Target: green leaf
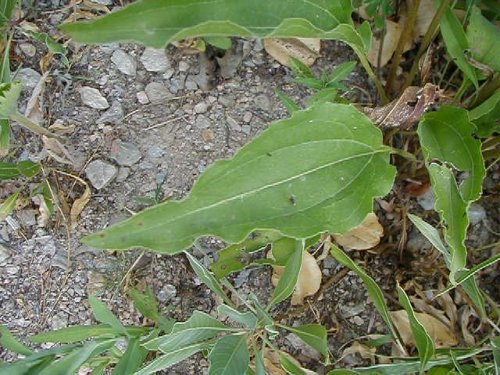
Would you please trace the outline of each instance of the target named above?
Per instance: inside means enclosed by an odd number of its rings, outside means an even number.
[[[32,350],[28,348],[15,338],[9,330],[4,326],[0,324],[0,345],[4,348],[10,351],[21,354],[26,355],[26,356],[32,354]]]
[[[209,44],[213,46],[221,49],[226,50],[230,49],[232,45],[232,43],[231,39],[227,37],[222,37],[208,36],[203,39]]]
[[[357,372],[352,370],[344,369],[334,369],[327,373],[327,375],[356,375],[359,373]]]
[[[168,333],[170,332],[175,322],[174,320],[165,318],[159,311],[158,303],[156,298],[152,290],[148,288],[145,293],[141,293],[138,289],[130,289],[128,293],[132,299],[135,307],[140,311],[143,316],[154,321],[158,324],[159,328]]]
[[[281,352],[279,353],[280,363],[282,367],[282,368],[286,370],[289,374],[296,375],[306,375],[306,373],[303,368],[302,368],[294,362],[288,354]]]
[[[434,355],[435,349],[435,344],[423,325],[418,320],[408,297],[405,291],[398,284],[397,289],[399,301],[402,306],[405,310],[408,316],[411,330],[415,341],[421,363],[420,373],[423,374],[427,364]]]
[[[491,339],[491,345],[493,349],[493,355],[495,364],[497,369],[500,368],[500,336],[498,336],[496,337]]]
[[[215,337],[221,333],[238,331],[238,329],[228,327],[216,319],[205,313],[196,310],[187,321],[174,324],[171,334],[161,336],[145,343],[143,346],[150,350],[160,350],[167,353],[176,349],[187,347],[196,343],[210,339]]]
[[[250,356],[246,341],[248,337],[245,335],[227,335],[218,340],[209,354],[210,366],[209,371],[209,375],[244,375],[248,367],[250,360]]]
[[[301,77],[294,79],[294,82],[301,84],[305,86],[313,89],[320,90],[324,88],[324,82],[316,78],[299,78]]]
[[[338,95],[338,90],[335,88],[324,88],[319,91],[308,98],[308,105],[310,106],[319,104],[327,102],[334,102]]]
[[[315,75],[310,67],[305,64],[300,60],[291,56],[289,58],[290,69],[291,68],[298,78],[305,78],[316,79]]]
[[[34,176],[40,172],[41,168],[39,164],[27,160],[16,163],[0,162],[0,180],[4,180],[16,178],[22,175],[29,178]]]
[[[267,375],[267,373],[264,362],[264,355],[263,350],[261,350],[257,351],[255,348],[255,358],[254,356],[255,364],[255,375]]]
[[[4,220],[11,214],[15,207],[16,202],[20,192],[16,192],[7,198],[0,206],[0,222]]]
[[[497,91],[480,105],[470,111],[469,112],[469,118],[477,128],[476,135],[485,138],[490,136],[496,132],[500,132],[500,123],[498,120],[500,117],[500,91]]]
[[[95,296],[91,295],[89,298],[89,302],[91,306],[94,315],[97,320],[102,323],[107,324],[113,328],[115,332],[124,335],[128,335],[127,331],[120,321],[109,309],[106,304],[101,301]]]
[[[206,285],[224,301],[225,303],[232,304],[231,300],[226,294],[222,288],[222,287],[218,281],[213,275],[213,274],[204,267],[196,258],[186,251],[185,254],[189,261],[193,269],[202,282]]]
[[[56,343],[70,343],[82,341],[94,337],[116,335],[116,331],[111,327],[107,325],[87,325],[89,326],[81,325],[83,326],[78,326],[63,328],[58,330],[41,333],[30,337],[30,341],[37,343],[53,342]],[[130,326],[125,328],[129,336],[139,336],[146,335],[150,329],[146,327]]]
[[[13,163],[4,162],[0,162],[0,181],[2,180],[6,180],[16,178],[20,176],[21,174],[18,168],[17,169],[17,164]]]
[[[299,105],[291,98],[278,89],[275,90],[276,94],[285,107],[289,113],[289,114],[293,114],[295,112],[300,110],[301,109]]]
[[[439,234],[438,230],[417,216],[412,214],[408,214],[408,217],[417,228],[429,241],[443,256],[447,264],[451,264],[451,255],[446,247],[443,243]]]
[[[0,155],[4,154],[8,154],[7,153],[10,147],[11,130],[9,121],[4,119],[0,119]]]
[[[328,85],[340,82],[346,79],[352,72],[356,66],[357,63],[354,61],[348,61],[350,62],[346,62],[339,65],[330,73]]]
[[[11,19],[13,12],[16,7],[18,3],[18,0],[4,0],[0,2],[0,27],[4,27],[6,22],[7,22]]]
[[[21,83],[17,81],[13,83],[0,83],[0,120],[8,120],[11,115],[17,112],[17,101],[21,93]]]
[[[113,370],[112,375],[129,375],[135,372],[141,366],[149,352],[140,345],[140,338],[134,338],[129,340],[127,348]]]
[[[295,245],[292,253],[285,265],[285,269],[276,287],[270,302],[269,303],[269,307],[279,303],[288,298],[294,291],[302,264],[304,248],[304,240],[299,240],[295,241]]]
[[[328,362],[329,353],[328,349],[327,336],[327,332],[325,328],[321,325],[317,324],[308,324],[294,327],[286,326],[280,326],[283,328],[293,333],[299,337],[303,341],[323,355],[326,359],[326,362]]]
[[[367,274],[349,257],[345,253],[332,243],[329,243],[331,247],[331,254],[336,260],[353,271],[362,279],[373,302],[378,311],[386,323],[393,338],[399,343],[399,338],[392,322],[385,298],[382,291],[375,281]]]
[[[25,160],[17,163],[17,167],[20,173],[26,177],[31,178],[29,177],[33,177],[38,174],[41,170],[41,165],[33,162],[29,160]]]
[[[167,353],[157,358],[146,366],[133,375],[148,375],[167,368],[172,366],[178,363],[202,350],[207,349],[207,343],[201,343],[179,348],[175,348]]]
[[[235,322],[242,324],[248,328],[252,329],[256,327],[257,323],[257,317],[253,313],[249,312],[244,313],[237,310],[227,305],[222,304],[217,307],[218,315],[225,315]]]
[[[139,246],[162,252],[176,253],[190,246],[196,238],[205,235],[216,235],[232,243],[242,242],[254,229],[274,229],[286,236],[299,239],[308,238],[325,231],[345,232],[359,224],[372,209],[373,197],[385,195],[392,187],[395,170],[389,163],[389,149],[382,144],[382,134],[367,118],[352,106],[326,103],[293,114],[292,118],[276,122],[251,143],[244,147],[232,159],[217,162],[205,172],[195,184],[189,196],[181,201],[169,201],[147,210],[102,232],[84,238],[83,242],[96,248],[123,249]]]
[[[469,80],[474,84],[476,90],[479,88],[477,75],[475,69],[467,60],[464,53],[469,49],[467,38],[461,23],[451,9],[449,7],[445,12],[440,22],[440,26],[441,34],[446,45],[447,51],[455,63]]]
[[[482,16],[481,11],[477,6],[472,6],[469,22],[466,32],[467,41],[474,59],[489,66],[493,71],[498,72],[500,71],[500,62],[499,58],[500,54],[500,29]]]

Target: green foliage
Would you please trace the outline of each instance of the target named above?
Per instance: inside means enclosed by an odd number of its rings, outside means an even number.
[[[467,41],[470,48],[470,53],[475,60],[488,66],[494,72],[500,72],[500,61],[498,57],[500,56],[500,29],[482,16],[481,11],[478,6],[473,6],[471,10],[471,14],[466,32]]]
[[[486,138],[496,133],[500,133],[500,124],[498,120],[500,117],[500,91],[497,91],[490,97],[481,104],[469,112],[469,118],[477,128],[476,134],[477,136]]]
[[[0,206],[0,222],[4,220],[11,214],[15,207],[16,202],[20,192],[16,192],[7,198]]]
[[[254,229],[275,229],[287,236],[299,239],[311,237],[323,231],[344,232],[359,224],[372,209],[373,198],[384,195],[390,190],[394,176],[394,169],[388,162],[389,148],[382,145],[381,133],[369,120],[352,106],[325,103],[304,111],[296,112],[292,118],[274,123],[263,134],[241,150],[230,160],[217,162],[202,175],[193,187],[189,197],[181,201],[169,201],[147,210],[102,232],[87,237],[82,241],[93,247],[119,249],[141,246],[160,252],[176,253],[191,245],[197,237],[212,234],[234,243],[240,242]]]
[[[245,373],[250,361],[250,356],[246,341],[247,341],[247,337],[244,335],[227,335],[218,340],[210,352],[209,356],[210,366],[209,375],[228,375],[243,374]]]
[[[21,161],[16,163],[0,162],[0,181],[12,179],[17,178],[21,176],[28,177],[28,178],[33,177],[39,173],[42,167],[38,164],[27,160],[25,161]]]
[[[17,113],[17,101],[21,93],[21,82],[15,82],[13,83],[0,83],[0,120],[8,120],[12,114]]]

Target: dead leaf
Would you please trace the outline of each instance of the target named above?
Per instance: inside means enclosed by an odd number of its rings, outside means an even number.
[[[267,52],[282,65],[289,66],[289,56],[296,58],[308,66],[311,66],[319,56],[321,45],[320,39],[308,38],[285,38],[281,39],[273,38],[264,39],[264,47]]]
[[[379,52],[381,45],[381,37],[372,36],[372,43],[371,50],[367,53],[367,58],[373,67],[384,67],[390,60],[395,51],[401,35],[404,25],[387,19],[385,20],[386,28],[383,40],[383,44],[380,59],[380,65],[378,65]],[[411,48],[411,41],[404,46],[405,53]]]
[[[468,305],[464,305],[461,310],[460,323],[461,331],[465,342],[469,347],[476,346],[476,341],[474,337],[469,328],[475,318],[477,317],[473,309]]]
[[[53,124],[49,126],[49,129],[53,130],[54,133],[61,135],[69,134],[73,133],[75,129],[75,125],[67,125],[69,126],[64,125],[64,124],[63,120],[59,119],[57,119]]]
[[[25,112],[25,116],[35,123],[40,124],[44,118],[42,109],[43,107],[43,93],[45,86],[45,82],[48,76],[47,72],[42,76],[33,90],[30,98],[27,104]]]
[[[431,302],[426,299],[423,295],[420,295],[421,298],[417,298],[416,296],[409,296],[410,300],[415,308],[415,309],[428,314],[434,317],[443,323],[446,327],[455,327],[452,320],[446,315],[445,311],[439,309],[433,306]],[[418,290],[416,294],[419,294]]]
[[[38,207],[40,215],[37,218],[37,223],[38,227],[42,227],[40,228],[46,227],[50,219],[51,213],[43,195],[39,194],[32,197],[33,204],[34,202]]]
[[[431,315],[424,313],[418,313],[414,313],[421,324],[422,324],[434,342],[437,348],[450,347],[458,345],[459,341],[449,327],[445,325],[440,321]],[[411,330],[407,314],[405,310],[401,310],[397,311],[391,311],[390,313],[395,326],[404,344],[415,346],[415,342]]]
[[[285,375],[288,373],[282,369],[279,354],[275,351],[270,349],[266,351],[264,358],[264,365],[269,375]],[[318,375],[316,372],[303,368],[299,361],[289,354],[283,351],[280,351],[282,355],[286,356],[288,360],[293,363],[302,370],[304,375]]]
[[[427,32],[436,12],[436,8],[435,8],[433,0],[421,0],[418,10],[413,32],[413,37],[415,42]]]
[[[71,228],[73,229],[77,226],[78,217],[88,203],[90,199],[91,195],[91,190],[88,184],[82,179],[78,177],[73,175],[68,175],[73,178],[83,185],[84,185],[85,189],[83,194],[77,199],[73,203],[71,207],[70,214]]]
[[[340,245],[347,248],[357,250],[364,250],[372,248],[379,244],[380,240],[383,236],[383,228],[379,222],[378,217],[373,213],[369,213],[362,223],[358,226],[350,231],[342,235],[337,234],[333,234],[335,241]]]
[[[44,150],[52,157],[57,161],[61,163],[70,165],[75,166],[76,164],[74,157],[72,156],[66,148],[60,141],[55,138],[50,138],[42,135],[42,139],[44,146]]]
[[[305,297],[313,295],[320,289],[322,274],[315,258],[305,250],[303,257],[302,265],[294,292],[292,296],[291,303],[293,305],[302,305]],[[286,267],[279,266],[273,266],[272,283],[276,287]],[[272,253],[270,250],[267,257],[272,257]]]
[[[376,347],[370,347],[361,343],[355,340],[353,343],[342,352],[341,358],[345,358],[349,355],[359,355],[363,359],[369,359],[372,364],[375,364],[375,359]]]

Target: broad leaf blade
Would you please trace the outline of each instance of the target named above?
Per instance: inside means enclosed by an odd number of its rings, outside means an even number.
[[[6,199],[0,206],[0,222],[7,218],[12,212],[14,210],[18,196],[19,196],[19,192],[16,192]]]
[[[412,214],[408,214],[408,217],[417,228],[438,251],[443,255],[445,260],[448,265],[451,264],[451,255],[446,247],[443,243],[439,234],[438,230],[417,216]]]
[[[257,317],[253,313],[249,312],[244,313],[237,310],[227,305],[222,304],[217,307],[218,315],[226,315],[227,317],[235,322],[242,324],[248,328],[252,329],[256,327],[257,323]]]
[[[303,341],[323,355],[326,359],[326,362],[328,362],[329,352],[328,350],[327,335],[326,329],[321,325],[317,324],[308,324],[295,327],[284,326],[282,327],[300,337],[299,338]]]
[[[352,106],[326,103],[303,111],[296,112],[292,118],[275,123],[259,137],[245,147],[232,159],[217,162],[204,173],[196,183],[188,197],[181,201],[169,201],[147,210],[102,232],[87,237],[82,241],[93,247],[113,249],[126,249],[137,245],[161,252],[176,253],[190,246],[196,238],[205,235],[216,235],[232,243],[241,242],[254,229],[276,229],[286,236],[299,239],[311,237],[323,231],[345,232],[360,223],[372,209],[373,197],[384,195],[391,189],[395,170],[388,162],[389,149],[382,144],[381,132],[363,115]]]
[[[140,311],[143,316],[156,322],[161,330],[162,330],[168,334],[171,330],[175,321],[171,319],[168,319],[160,313],[157,300],[152,290],[148,288],[145,293],[143,293],[136,289],[132,289],[128,292],[133,301],[136,308]]]
[[[468,26],[466,32],[468,43],[471,48],[471,52],[474,59],[489,66],[492,70],[496,72],[500,71],[500,29],[483,17],[481,11],[477,6],[472,6],[471,14]]]
[[[500,117],[500,91],[495,92],[495,93],[482,103],[469,112],[469,119],[475,124],[477,128],[476,134],[480,137],[489,137],[495,132],[500,132],[500,123],[498,120]]]
[[[246,335],[228,335],[219,339],[209,354],[210,366],[209,371],[209,375],[228,375],[245,374],[250,361],[250,356],[246,341],[247,339]]]

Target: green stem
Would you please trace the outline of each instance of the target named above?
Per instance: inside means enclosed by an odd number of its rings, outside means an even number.
[[[405,89],[412,84],[415,78],[418,69],[419,61],[421,57],[425,52],[434,38],[436,34],[442,17],[448,8],[452,0],[442,0],[440,5],[436,13],[433,18],[429,27],[423,39],[417,55],[414,60],[406,81],[404,87]]]
[[[387,95],[382,84],[372,69],[369,62],[366,57],[364,53],[356,48],[352,48],[357,55],[363,67],[369,76],[374,82],[381,100],[381,104],[384,105],[389,102]]]
[[[35,133],[46,136],[50,138],[58,138],[58,137],[46,129],[38,125],[25,116],[20,114],[21,113],[15,113],[10,116],[12,120],[16,121],[18,124],[27,129]]]
[[[407,22],[404,26],[404,29],[399,39],[393,58],[389,72],[385,88],[386,92],[391,93],[394,80],[395,80],[397,72],[405,46],[411,38],[414,28],[421,0],[415,0],[410,11]]]
[[[500,74],[496,73],[491,80],[490,80],[483,85],[478,92],[476,98],[472,104],[467,106],[470,109],[474,108],[481,104],[495,93],[500,87]]]

